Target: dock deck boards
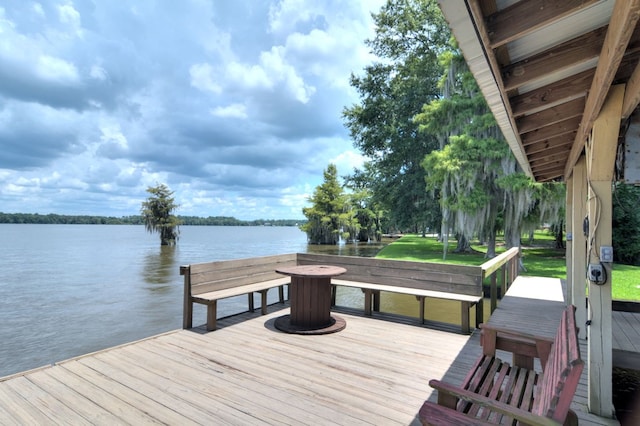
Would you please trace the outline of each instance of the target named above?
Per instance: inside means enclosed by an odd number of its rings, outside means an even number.
[[[429,378],[441,378],[459,384],[480,352],[479,333],[468,336],[421,327],[412,318],[409,325],[396,317],[380,314],[367,318],[347,309],[337,313],[347,320],[347,328],[339,333],[317,336],[304,336],[281,333],[273,327],[274,318],[289,312],[275,304],[268,315],[246,314],[221,320],[217,332],[204,333],[202,329],[180,330],[62,362],[55,365],[11,376],[0,382],[0,424],[212,424],[352,424],[400,424],[404,425],[417,424],[416,415],[423,401],[436,396],[428,385]],[[575,400],[582,424],[618,424],[580,411],[586,400],[586,381],[582,382]]]
[[[640,353],[640,313],[614,311],[612,314],[612,323],[613,347],[620,350]]]
[[[264,316],[244,315],[245,321],[235,318],[220,321],[221,329],[210,333],[180,330],[63,362],[56,365],[16,375],[0,383],[0,424],[50,423],[73,424],[152,424],[157,423],[184,424],[309,424],[412,424],[422,403],[430,394],[428,379],[442,377],[470,337],[412,325],[340,313],[347,322],[347,328],[339,333],[317,336],[303,336],[280,333],[273,328],[273,319],[289,311],[285,309]]]

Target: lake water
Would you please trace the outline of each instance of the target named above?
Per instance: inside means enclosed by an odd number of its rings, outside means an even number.
[[[336,254],[373,256],[383,245],[307,246],[305,233],[294,227],[182,227],[179,243],[174,247],[161,247],[158,234],[149,235],[142,226],[96,225],[58,225],[0,224],[0,243],[3,249],[0,259],[0,377],[182,327],[183,280],[179,273],[179,265],[200,262],[309,251]],[[219,301],[218,316],[226,316],[246,310],[246,295]],[[362,307],[361,292],[344,290],[339,293],[338,304]],[[194,309],[194,324],[204,324],[206,311],[204,306],[196,305]],[[276,301],[277,292],[272,291],[270,302]],[[389,299],[392,305],[399,305]]]

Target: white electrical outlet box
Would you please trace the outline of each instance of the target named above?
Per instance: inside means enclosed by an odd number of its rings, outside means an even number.
[[[613,247],[609,246],[601,246],[600,249],[600,258],[601,262],[612,263],[613,261]]]
[[[601,264],[589,264],[588,267],[587,279],[595,283],[600,283],[604,282],[604,275],[603,268]]]

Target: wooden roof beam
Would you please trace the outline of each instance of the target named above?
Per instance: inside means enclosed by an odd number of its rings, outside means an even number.
[[[527,158],[534,154],[558,147],[564,147],[568,154],[575,138],[575,132],[556,137],[528,146],[526,149]]]
[[[594,70],[587,70],[532,91],[511,98],[510,103],[514,116],[522,116],[538,112],[581,97],[585,96],[593,80]]]
[[[622,119],[624,120],[631,116],[633,112],[637,107],[640,102],[640,62],[634,70],[632,74],[627,83],[623,104]]]
[[[526,147],[527,146],[535,143],[541,141],[568,133],[575,132],[581,120],[580,116],[562,121],[550,126],[546,126],[530,132],[521,135],[522,144]]]
[[[593,60],[599,56],[606,35],[607,27],[605,26],[580,36],[540,53],[502,68],[502,76],[506,91],[513,90],[556,71],[568,68]]]
[[[555,106],[537,113],[532,114],[520,117],[516,121],[519,132],[523,134],[548,125],[552,125],[569,118],[580,117],[583,114],[586,97],[581,97],[571,101]]]
[[[605,40],[588,96],[583,117],[564,172],[565,179],[570,176],[573,168],[584,148],[586,140],[601,109],[633,33],[640,16],[640,0],[628,0],[626,1],[616,1]]]
[[[486,17],[487,32],[490,39],[490,47],[494,49],[509,42],[519,38],[579,10],[595,3],[600,0],[548,0],[546,1],[520,1],[498,12]]]
[[[567,155],[557,155],[555,156],[549,156],[543,159],[537,160],[530,163],[532,168],[535,170],[538,170],[545,166],[553,164],[554,166],[560,168],[558,169],[563,169],[564,164],[566,160]]]

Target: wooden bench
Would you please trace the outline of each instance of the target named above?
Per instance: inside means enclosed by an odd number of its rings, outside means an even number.
[[[247,294],[249,310],[253,312],[254,308],[254,298],[253,293],[257,292],[261,294],[261,313],[266,315],[267,303],[267,291],[278,286],[280,303],[284,303],[284,285],[290,284],[290,279],[275,272],[277,268],[296,265],[296,254],[290,254],[282,255],[192,264],[180,267],[180,274],[184,276],[183,328],[191,328],[193,320],[193,303],[203,304],[207,306],[207,317],[206,328],[210,331],[215,330],[217,315],[217,300]]]
[[[483,307],[482,272],[480,267],[474,266],[453,265],[349,256],[324,255],[308,253],[298,253],[297,258],[298,264],[328,264],[346,268],[348,272],[331,281],[333,285],[361,288],[365,295],[364,310],[366,315],[372,315],[372,311],[379,311],[380,292],[391,292],[414,295],[420,303],[420,319],[424,324],[425,299],[432,298],[452,300],[461,302],[461,331],[466,334],[470,333],[470,308],[476,305],[476,328],[483,320]]]
[[[584,364],[580,357],[575,316],[575,307],[570,306],[564,311],[553,342],[548,339],[520,333],[515,334],[506,329],[491,329],[483,324],[483,353],[459,387],[436,380],[430,380],[429,385],[438,391],[438,403],[426,401],[419,411],[419,418],[423,425],[511,424],[513,420],[523,424],[540,425],[577,424],[577,418],[569,408],[577,387]],[[534,348],[544,370],[539,372],[523,367],[509,365],[495,356],[495,347],[511,347],[517,351],[520,345],[528,355]]]

